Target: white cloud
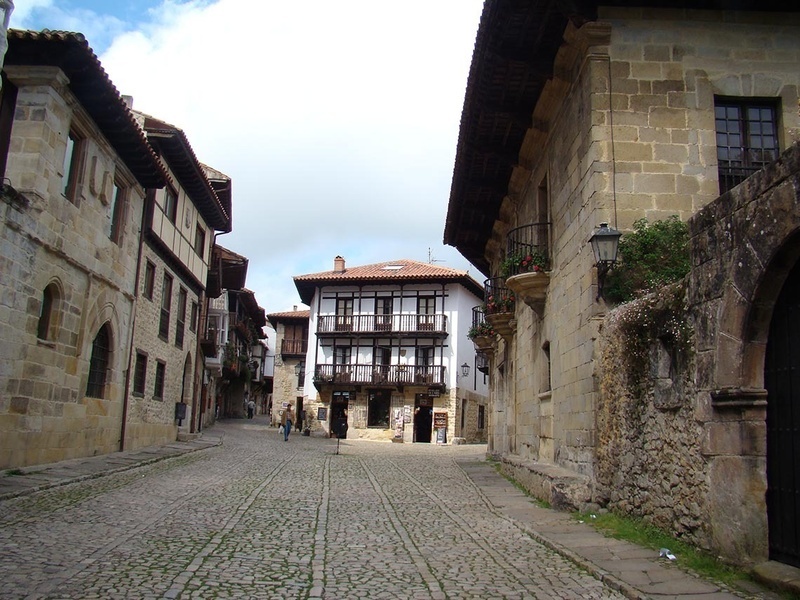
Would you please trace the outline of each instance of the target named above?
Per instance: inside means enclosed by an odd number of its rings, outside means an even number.
[[[248,285],[268,312],[285,310],[299,303],[291,275],[332,269],[333,256],[341,253],[351,266],[400,258],[428,260],[428,247],[444,266],[468,268],[467,262],[453,249],[441,245],[464,92],[483,0],[405,0],[401,2],[358,0],[288,2],[284,0],[220,0],[216,2],[166,2],[151,12],[151,26],[118,34],[100,58],[115,85],[124,94],[134,96],[134,107],[184,129],[199,159],[233,177],[235,231],[218,239],[221,244],[250,258]]]

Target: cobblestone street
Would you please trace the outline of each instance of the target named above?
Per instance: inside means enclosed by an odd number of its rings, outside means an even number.
[[[534,539],[496,510],[464,470],[483,461],[485,446],[438,446],[382,443],[341,440],[338,455],[336,440],[292,434],[288,442],[258,419],[217,424],[211,431],[225,437],[222,445],[115,474],[3,501],[0,534],[2,598],[537,598],[619,598],[623,597]]]

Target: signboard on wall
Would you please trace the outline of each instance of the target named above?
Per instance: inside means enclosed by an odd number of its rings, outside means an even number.
[[[318,407],[317,412],[317,420],[321,422],[326,422],[327,420],[327,407]]]
[[[432,398],[436,398],[440,397],[440,389],[438,388],[428,388],[428,396]]]
[[[434,412],[434,429],[447,428],[448,416],[447,412]]]

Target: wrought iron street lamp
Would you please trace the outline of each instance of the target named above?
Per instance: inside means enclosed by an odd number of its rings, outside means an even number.
[[[598,287],[597,302],[602,297],[604,280],[608,272],[617,261],[617,256],[619,241],[622,234],[616,229],[609,227],[607,223],[601,223],[599,228],[595,230],[589,240],[594,254],[595,264],[597,268]]]
[[[470,370],[470,366],[469,364],[465,362],[461,367],[462,376],[466,378],[467,376],[468,378]]]

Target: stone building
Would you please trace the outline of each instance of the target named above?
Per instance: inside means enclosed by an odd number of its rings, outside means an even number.
[[[276,355],[273,382],[273,409],[271,413],[271,423],[276,426],[280,422],[281,413],[288,405],[292,405],[295,415],[301,415],[304,409],[305,371],[305,359],[308,351],[310,310],[298,310],[296,305],[292,311],[268,314],[267,318],[276,331]],[[306,423],[309,427],[321,427],[314,417]]]
[[[769,441],[764,359],[772,308],[797,256],[781,244],[793,239],[796,198],[791,195],[792,176],[775,177],[786,195],[777,217],[755,216],[756,205],[769,210],[770,203],[750,204],[755,190],[747,184],[728,191],[773,161],[799,137],[800,19],[796,8],[773,2],[702,2],[687,4],[652,2],[615,5],[487,0],[478,32],[467,89],[444,237],[487,276],[487,289],[514,292],[517,303],[502,317],[505,335],[496,335],[491,348],[489,448],[521,482],[556,505],[576,507],[611,501],[612,482],[618,508],[647,517],[731,559],[746,562],[772,558],[797,563],[797,539],[791,552],[773,549],[767,539]],[[628,404],[607,381],[623,375],[605,369],[599,358],[608,344],[607,306],[598,292],[598,271],[588,242],[598,224],[608,223],[625,233],[639,217],[658,221],[674,214],[687,221],[692,219],[694,266],[688,288],[689,319],[697,329],[698,384],[662,395],[650,392],[648,406]],[[642,445],[607,446],[621,439],[614,416],[641,410],[653,417],[640,422],[651,428],[635,433]],[[669,354],[653,352],[654,385],[677,386],[683,380],[670,374]],[[781,219],[780,242],[762,243],[766,224]],[[634,486],[631,466],[642,457],[649,461]],[[666,444],[667,431],[681,431],[680,443]],[[680,509],[656,501],[675,493]],[[760,179],[764,199],[774,194],[771,185]],[[785,518],[795,519],[794,510],[783,507]],[[655,448],[666,449],[658,463]],[[725,227],[736,219],[739,230]]]
[[[231,231],[231,218],[182,130],[146,114],[133,112],[168,173],[169,181],[162,189],[149,191],[146,200],[141,252],[139,259],[137,289],[138,300],[134,330],[126,425],[126,449],[173,442],[179,432],[190,433],[196,417],[192,412],[200,409],[196,400],[200,395],[200,373],[198,368],[200,309],[205,300],[205,290],[215,233]],[[216,179],[226,179],[220,173]]]
[[[338,434],[343,423],[348,425],[347,437],[429,443],[450,443],[464,440],[468,424],[477,423],[477,429],[468,441],[479,441],[486,409],[486,379],[475,367],[476,352],[466,335],[472,323],[472,310],[484,291],[466,272],[409,260],[401,260],[348,268],[343,257],[336,256],[332,271],[296,276],[294,280],[302,301],[310,306],[309,331],[312,335],[304,361],[304,408],[325,432]]]
[[[28,32],[9,30],[0,107],[0,164],[4,178],[0,208],[0,270],[3,274],[0,319],[0,468],[18,467],[121,450],[125,440],[125,392],[134,322],[140,229],[146,192],[164,187],[168,176],[125,104],[82,35],[62,32]]]

